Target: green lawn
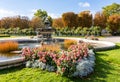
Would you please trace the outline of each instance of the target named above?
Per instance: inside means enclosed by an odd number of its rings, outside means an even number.
[[[112,50],[97,52],[96,53],[96,62],[95,71],[87,77],[81,78],[71,78],[63,77],[52,72],[53,73],[51,73],[44,71],[39,70],[41,69],[35,68],[36,69],[30,68],[25,68],[21,67],[13,68],[2,70],[0,70],[0,82],[120,82],[120,44],[117,44],[117,45],[116,49]]]

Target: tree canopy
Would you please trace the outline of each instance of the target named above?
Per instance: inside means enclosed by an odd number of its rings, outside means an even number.
[[[73,12],[66,12],[68,13],[64,13],[62,14],[62,18],[65,28],[66,26],[71,27],[76,27],[77,23],[77,14],[76,14]]]
[[[41,18],[44,23],[45,20],[48,16],[47,12],[43,10],[39,9],[34,13],[34,16],[39,17]]]
[[[105,15],[101,12],[97,12],[94,17],[94,26],[99,26],[104,29],[106,26],[107,19]]]
[[[108,17],[113,14],[120,14],[120,4],[114,3],[113,4],[103,7],[103,13]]]
[[[79,26],[86,27],[91,27],[92,25],[92,13],[91,15],[90,11],[83,11],[78,14],[79,20]]]
[[[50,24],[51,27],[52,25],[52,17],[48,16],[48,13],[44,10],[38,9],[34,14],[35,17],[40,17],[41,18],[43,23],[44,23],[46,19],[49,20]]]
[[[116,14],[114,14],[110,16],[109,17],[107,21],[107,22],[109,26],[112,31],[112,32],[116,32],[120,31],[120,15]]]

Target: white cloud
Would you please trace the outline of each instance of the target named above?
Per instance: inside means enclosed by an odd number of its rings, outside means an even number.
[[[79,5],[81,7],[90,7],[90,4],[87,2],[79,2],[78,6]]]
[[[4,17],[16,16],[17,15],[23,16],[27,16],[31,19],[33,17],[35,10],[32,10],[25,13],[21,13],[17,11],[13,11],[4,9],[0,9],[0,19]]]
[[[16,16],[17,15],[23,16],[27,16],[31,19],[34,15],[34,14],[37,10],[38,9],[33,9],[25,13],[21,13],[17,11],[13,11],[4,9],[0,9],[0,19],[4,17]],[[53,13],[49,13],[47,14],[53,18],[57,18],[61,16],[58,14]]]
[[[33,9],[29,11],[32,13],[34,13],[39,9]]]
[[[18,12],[8,10],[2,9],[0,9],[0,18],[5,17],[18,15]]]
[[[51,13],[47,12],[49,16],[51,16],[53,18],[58,18],[62,16],[59,14]],[[38,10],[37,9],[34,9],[30,10],[30,11],[33,17],[34,13]]]
[[[47,14],[53,18],[57,18],[61,17],[61,15],[53,13],[49,13]]]

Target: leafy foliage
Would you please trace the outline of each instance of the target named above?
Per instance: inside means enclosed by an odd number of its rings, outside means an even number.
[[[77,14],[76,14],[73,12],[66,12],[68,13],[64,13],[62,14],[62,18],[65,28],[66,26],[69,27],[77,27]]]
[[[53,19],[53,24],[51,25],[55,28],[60,28],[64,27],[64,25],[62,19],[63,18],[55,18],[57,19]]]
[[[92,35],[98,36],[101,35],[101,28],[98,26],[94,26],[90,28],[84,27],[83,28],[81,27],[73,28],[75,27],[71,28],[67,27],[58,29],[56,27],[56,30],[55,35],[58,36],[84,36],[89,35],[87,36]]]
[[[115,14],[119,14],[120,16],[120,4],[114,3],[113,4],[103,7],[103,13],[108,17],[111,15]]]
[[[94,26],[100,26],[103,30],[106,26],[107,20],[107,18],[103,13],[99,12],[98,11],[95,15],[94,20]]]
[[[109,26],[113,33],[114,32],[119,32],[120,28],[120,15],[119,14],[115,14],[110,16],[109,17],[107,21]]]
[[[30,26],[35,29],[38,28],[43,28],[44,27],[44,23],[42,22],[41,18],[37,17],[33,17],[31,21]]]
[[[62,74],[61,75],[70,77],[73,76],[73,75],[76,70],[77,63],[81,62],[81,60],[88,57],[89,53],[87,52],[89,51],[88,46],[86,43],[82,43],[75,45],[71,45],[68,49],[67,51],[62,50],[62,51],[57,52],[53,51],[49,50],[51,51],[45,50],[43,49],[42,51],[37,48],[32,49],[28,48],[24,48],[22,51],[22,55],[24,56],[27,61],[26,63],[26,67],[29,67],[38,68],[38,67],[44,70],[44,69],[50,71],[57,71],[58,74]],[[89,67],[88,68],[84,68],[83,70],[87,69],[92,69],[92,70],[88,70],[87,73],[86,75],[85,73],[85,76],[92,72],[94,70],[91,68],[95,65],[90,65],[93,64],[94,64],[94,62],[90,64]],[[83,74],[79,73],[82,74],[79,76],[84,76],[84,72]],[[92,58],[87,58],[89,59],[90,59]],[[79,75],[74,75],[77,76]],[[85,64],[86,66],[86,63]]]
[[[86,27],[91,27],[92,25],[92,14],[90,14],[90,11],[82,11],[84,12],[80,12],[78,15],[79,19],[79,26]]]
[[[42,19],[43,23],[47,17],[48,16],[46,11],[44,10],[39,9],[33,14],[37,17],[40,17]]]

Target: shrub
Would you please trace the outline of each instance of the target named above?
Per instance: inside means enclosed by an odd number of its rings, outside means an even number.
[[[78,42],[74,40],[70,40],[66,39],[65,41],[64,39],[64,48],[67,49],[72,45],[78,44],[76,43]]]
[[[4,34],[0,34],[0,37],[10,37],[10,35]]]
[[[42,70],[55,71],[59,74],[62,74],[60,75],[70,77],[74,76],[78,76],[83,77],[81,76],[86,76],[92,72],[93,71],[94,63],[95,65],[94,59],[95,61],[94,53],[88,49],[88,44],[83,42],[84,43],[80,43],[76,45],[72,45],[66,50],[68,51],[62,50],[61,52],[61,49],[58,53],[54,53],[56,52],[49,50],[51,51],[49,51],[45,49],[42,50],[42,51],[38,48],[34,48],[32,49],[28,48],[24,48],[22,54],[28,61],[26,63],[26,67],[31,67],[36,68],[38,67],[42,69]]]
[[[0,42],[0,52],[2,53],[6,53],[11,51],[18,50],[18,43],[14,41],[6,41],[4,42]]]
[[[26,60],[33,61],[37,59],[38,59],[38,54],[37,56],[38,52],[38,48],[32,48],[32,49],[28,47],[22,49],[22,54],[21,55],[25,57]]]
[[[49,51],[58,52],[60,50],[60,46],[56,44],[54,45],[43,45],[38,49],[41,51]]]
[[[26,63],[26,67],[34,67],[32,68],[38,67],[44,70],[45,69],[49,71],[55,71],[56,66],[55,62],[57,57],[57,53],[56,55],[53,51],[46,51],[46,49],[43,49],[42,51],[38,48],[31,48],[33,49],[29,48],[24,48],[22,51],[22,56],[24,56],[27,61]]]

